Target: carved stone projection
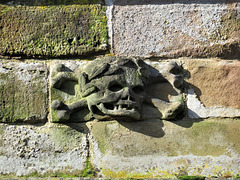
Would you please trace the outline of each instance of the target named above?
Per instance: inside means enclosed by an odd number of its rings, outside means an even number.
[[[183,83],[183,78],[181,74],[181,69],[176,62],[167,63],[160,71],[150,66],[140,59],[120,57],[103,57],[87,63],[80,68],[80,65],[75,65],[73,69],[69,64],[58,64],[53,67],[51,71],[51,108],[52,122],[76,122],[87,121],[92,119],[105,120],[119,119],[128,120],[144,120],[144,108],[148,106],[154,107],[159,112],[156,118],[165,119],[174,119],[183,110],[183,106],[180,89]],[[172,100],[162,100],[151,94],[152,90],[149,92],[149,87],[154,84],[158,84],[167,83],[171,86],[175,93],[175,97],[179,97]],[[160,94],[163,92],[155,92],[152,94]]]

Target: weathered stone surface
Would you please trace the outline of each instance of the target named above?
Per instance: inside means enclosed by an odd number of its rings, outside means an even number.
[[[48,74],[46,65],[43,63],[35,63],[31,62],[27,63],[14,61],[9,61],[1,60],[0,65],[0,122],[30,122],[28,123],[37,122],[42,122],[46,121],[47,117],[48,110],[48,89],[47,74]]]
[[[104,1],[102,0],[46,0],[48,1],[44,0],[1,0],[1,4],[10,5],[12,5],[17,6],[17,5],[40,6],[58,5],[70,5],[77,4],[81,5],[90,4],[104,4]]]
[[[59,125],[41,125],[35,126],[27,125],[29,126],[19,125],[8,125],[0,124],[0,165],[0,174],[10,176],[29,176],[33,175],[37,176],[51,176],[59,174],[80,175],[85,165],[88,153],[88,145],[86,135],[87,131],[86,126],[69,124],[69,126]]]
[[[106,8],[98,4],[92,5],[49,6],[9,6],[0,4],[0,55],[23,56],[45,57],[76,56],[99,52],[107,49],[107,27]]]
[[[173,120],[183,113],[184,105],[181,91],[183,83],[183,79],[182,68],[175,62],[153,63],[152,67],[139,58],[119,57],[108,56],[96,59],[91,62],[76,61],[68,62],[56,62],[51,63],[50,73],[51,115],[51,122],[76,122],[86,121],[94,119],[102,120],[121,119],[135,121],[144,120],[153,117],[163,119]],[[80,66],[85,63],[85,66]]]
[[[107,0],[108,9],[107,12],[109,20],[108,24],[109,28],[109,34],[111,38],[111,42],[113,53],[117,55],[134,56],[141,56],[178,57],[186,56],[197,57],[208,57],[239,58],[240,56],[240,33],[240,3],[237,1],[213,0],[207,1],[203,0],[191,1],[184,1],[180,0],[170,1],[145,0],[141,1],[135,0],[126,1],[118,0]]]
[[[50,75],[49,79],[50,83],[50,107],[50,116],[51,114],[50,121],[53,122],[61,122],[57,114],[54,110],[54,105],[51,103],[55,100],[58,100],[63,102],[66,104],[70,104],[70,103],[79,101],[81,98],[79,94],[80,88],[79,90],[78,81],[73,78],[78,75],[79,75],[79,69],[87,63],[87,61],[53,61],[49,64],[50,66]],[[73,122],[86,121],[90,119],[88,115],[89,111],[83,108],[83,110],[72,115],[72,116],[68,122]],[[55,88],[52,84],[55,82],[56,83],[58,79],[58,75],[59,75],[63,74],[60,72],[63,72],[67,70],[66,77],[64,80],[64,83],[59,82],[59,88]],[[63,115],[65,111],[66,112],[66,108],[63,108]],[[67,122],[66,119],[65,122]]]
[[[162,121],[151,119],[153,120],[132,123],[119,121],[97,122],[89,122],[87,123],[91,133],[91,138],[90,143],[92,146],[91,152],[93,167],[100,169],[100,173],[105,177],[112,178],[127,178],[125,177],[145,178],[164,177],[175,178],[181,175],[193,175],[214,176],[235,175],[239,173],[240,152],[239,139],[239,133],[240,123],[238,120],[224,119],[209,119],[204,121],[198,120],[193,121],[188,119],[180,121],[168,122],[170,121]]]
[[[227,61],[216,59],[202,59],[196,60],[191,59],[185,60],[186,66],[190,77],[188,78],[189,85],[187,105],[189,110],[189,116],[193,118],[197,118],[202,117],[202,118],[211,117],[233,117],[240,116],[240,75],[240,62],[235,60]]]

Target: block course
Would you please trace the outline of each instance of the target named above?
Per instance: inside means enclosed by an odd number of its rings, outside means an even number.
[[[125,1],[117,0],[113,1],[107,1],[109,14],[109,25],[112,31],[109,34],[111,38],[112,51],[117,55],[133,56],[156,57],[170,58],[179,57],[218,57],[230,59],[240,57],[239,51],[240,23],[239,13],[240,9],[239,3],[235,2],[230,3],[223,1],[201,1],[187,2],[179,0],[168,2],[170,1]]]
[[[45,57],[56,57],[69,56],[67,57],[86,55],[99,52],[106,51],[108,46],[107,39],[107,28],[106,26],[107,20],[105,12],[105,7],[98,4],[92,5],[76,5],[62,6],[58,5],[48,6],[9,6],[0,4],[0,36],[1,40],[0,45],[0,55],[19,56],[44,58]]]

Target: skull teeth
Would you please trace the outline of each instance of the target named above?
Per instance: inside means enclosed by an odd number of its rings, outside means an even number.
[[[134,110],[131,106],[123,104],[121,105],[116,105],[118,110]]]
[[[126,110],[130,111],[134,111],[135,109],[129,105],[127,104],[122,104],[118,105],[120,104],[115,105],[111,104],[102,104],[103,107],[109,110],[119,111],[122,110],[128,111]]]

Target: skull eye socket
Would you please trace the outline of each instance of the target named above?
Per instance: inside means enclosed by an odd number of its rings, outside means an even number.
[[[109,87],[109,91],[110,90],[114,92],[115,92],[119,91],[123,89],[123,86],[119,84],[118,85],[117,83],[112,85]]]
[[[136,87],[132,87],[134,88],[132,89],[135,94],[142,94],[144,92],[144,88],[141,86],[134,86]]]

